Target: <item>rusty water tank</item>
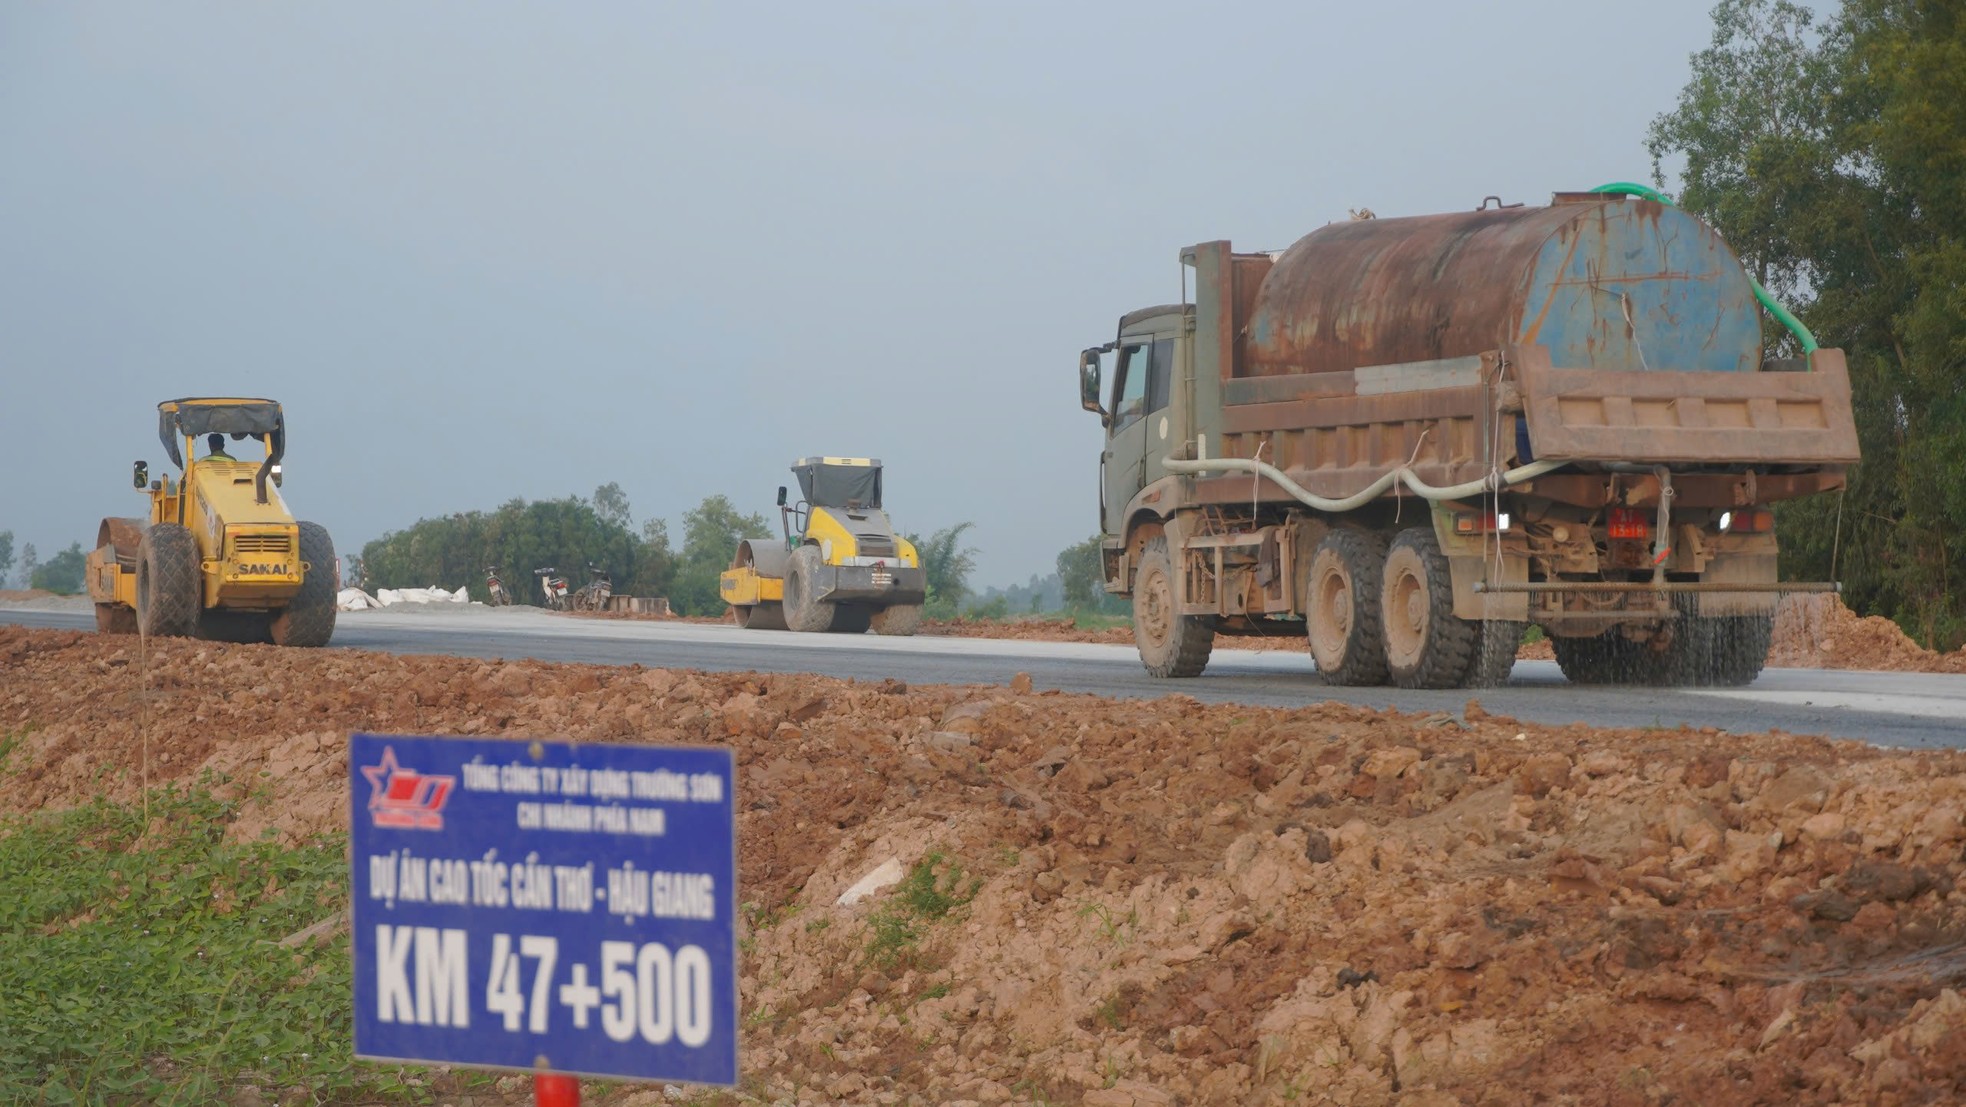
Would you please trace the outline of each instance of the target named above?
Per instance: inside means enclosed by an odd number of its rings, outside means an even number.
[[[1685,211],[1643,199],[1569,193],[1551,205],[1336,223],[1314,231],[1284,251],[1264,278],[1250,312],[1237,376],[1262,376],[1321,372],[1474,355],[1509,344],[1542,343],[1558,368],[1753,371],[1761,362],[1761,324],[1748,275],[1716,232]]]

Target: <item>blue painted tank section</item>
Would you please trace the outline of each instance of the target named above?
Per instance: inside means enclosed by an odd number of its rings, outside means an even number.
[[[1761,328],[1747,273],[1715,232],[1679,208],[1617,201],[1599,206],[1588,216],[1562,225],[1544,242],[1529,275],[1517,342],[1545,344],[1555,366],[1622,370],[1753,371],[1759,367]]]

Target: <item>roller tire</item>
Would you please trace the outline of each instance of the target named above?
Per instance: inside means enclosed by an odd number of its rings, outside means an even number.
[[[1448,562],[1431,527],[1416,527],[1401,531],[1389,547],[1381,588],[1381,615],[1386,646],[1388,677],[1401,688],[1450,688],[1464,685],[1477,647],[1478,625],[1453,615],[1453,590]]]
[[[139,633],[136,611],[120,603],[94,604],[97,632],[103,634],[129,635]]]
[[[1310,649],[1319,672],[1329,684],[1341,686],[1366,686],[1383,684],[1388,678],[1379,593],[1387,547],[1382,536],[1344,527],[1328,532],[1313,551],[1308,579],[1306,628]]]
[[[828,632],[842,634],[863,634],[869,629],[874,612],[870,607],[853,605],[835,605],[833,620]]]
[[[298,524],[300,558],[310,567],[305,570],[301,587],[286,607],[274,614],[270,624],[271,638],[274,644],[286,647],[313,648],[325,646],[333,635],[337,613],[334,573],[335,553],[331,537],[325,528],[311,522],[302,522]]]
[[[1157,536],[1146,542],[1135,578],[1132,595],[1134,636],[1144,666],[1150,675],[1159,678],[1185,678],[1198,676],[1205,668],[1212,650],[1215,633],[1215,619],[1210,616],[1181,615],[1176,612],[1174,593],[1174,569],[1165,536]]]
[[[138,549],[137,607],[135,611],[139,632],[148,637],[190,637],[196,633],[203,597],[201,558],[194,537],[188,529],[178,524],[156,524],[145,532]]]
[[[875,634],[888,637],[904,637],[916,635],[923,621],[924,610],[921,604],[897,604],[881,609],[872,615],[870,626]]]
[[[197,635],[202,640],[247,644],[262,644],[271,642],[271,614],[263,612],[215,610],[207,610],[201,615]]]
[[[782,609],[788,630],[805,633],[825,633],[831,629],[837,608],[831,604],[813,599],[818,573],[823,564],[818,547],[805,545],[792,552],[788,560],[784,579]]]
[[[766,602],[755,605],[740,605],[733,608],[738,626],[745,629],[782,631],[788,629],[782,607],[779,603]]]

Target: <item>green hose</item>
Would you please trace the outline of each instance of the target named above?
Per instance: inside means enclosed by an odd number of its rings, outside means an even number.
[[[1773,298],[1766,288],[1750,276],[1750,281],[1755,297],[1798,341],[1804,354],[1812,353],[1819,348],[1818,342],[1806,326],[1788,309]],[[1599,186],[1588,191],[1595,193],[1621,193],[1635,196],[1670,206],[1676,206],[1669,197],[1648,186],[1629,182],[1618,182]]]

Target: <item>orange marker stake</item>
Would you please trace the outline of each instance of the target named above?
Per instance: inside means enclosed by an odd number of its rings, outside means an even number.
[[[560,1074],[535,1074],[534,1093],[536,1107],[580,1107],[581,1098],[579,1081],[576,1077]]]

